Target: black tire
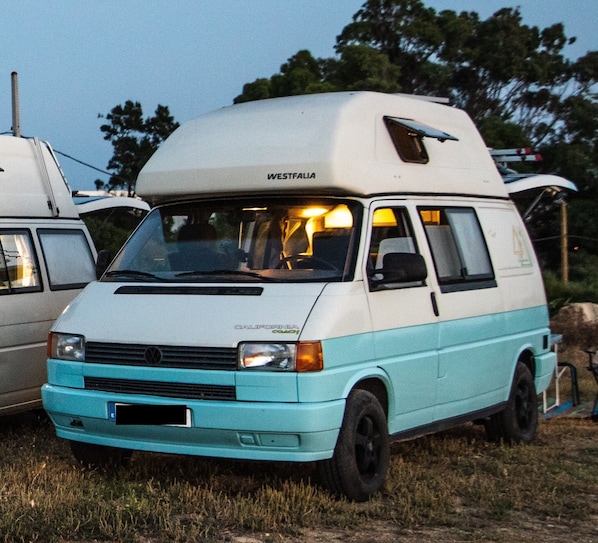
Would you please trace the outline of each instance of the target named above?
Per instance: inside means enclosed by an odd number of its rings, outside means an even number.
[[[492,416],[486,424],[486,431],[488,438],[492,441],[503,441],[508,444],[517,443],[530,443],[535,436],[538,420],[537,395],[533,377],[527,366],[521,362],[518,362],[515,372],[508,401],[504,410]]]
[[[356,502],[366,501],[383,487],[389,462],[390,450],[386,416],[377,398],[372,394],[363,390],[353,390],[347,400],[343,420],[332,459],[317,462],[318,474],[323,485],[337,495],[343,495]]]
[[[105,469],[116,468],[128,465],[130,459],[133,451],[119,448],[91,444],[75,441],[70,441],[71,450],[76,460],[85,466],[92,468]]]

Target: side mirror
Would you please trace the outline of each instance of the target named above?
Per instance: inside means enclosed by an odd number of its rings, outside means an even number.
[[[370,271],[370,279],[373,285],[380,285],[390,283],[405,283],[423,281],[427,278],[427,270],[424,258],[420,254],[408,253],[387,253],[383,259],[383,268]]]
[[[96,278],[99,279],[103,275],[111,261],[112,257],[109,251],[105,249],[99,251],[97,255],[96,266]]]

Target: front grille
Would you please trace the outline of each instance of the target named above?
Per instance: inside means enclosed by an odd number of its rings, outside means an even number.
[[[217,370],[235,370],[237,366],[237,348],[199,347],[171,346],[113,343],[87,342],[86,347],[86,361],[91,363],[142,366],[153,366],[173,368]],[[150,362],[145,354],[148,349],[154,350],[159,349],[161,356],[159,362]]]
[[[129,394],[141,394],[153,396],[200,400],[224,400],[232,401],[236,400],[235,386],[177,383],[136,380],[90,377],[84,377],[85,389],[105,392]]]

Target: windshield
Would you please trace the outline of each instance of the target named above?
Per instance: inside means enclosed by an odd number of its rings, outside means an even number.
[[[293,198],[281,199],[244,199],[192,202],[162,206],[152,211],[124,247],[102,279],[110,281],[166,281],[170,282],[261,281],[295,282],[300,281],[344,281],[352,279],[361,212],[361,205],[352,200]]]

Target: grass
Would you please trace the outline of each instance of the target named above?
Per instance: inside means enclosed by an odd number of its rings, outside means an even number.
[[[391,463],[385,490],[368,503],[358,504],[334,498],[316,484],[314,465],[258,463],[143,453],[134,454],[130,468],[101,473],[83,468],[75,462],[66,443],[54,437],[54,429],[42,411],[0,418],[0,542],[84,543],[105,541],[129,543],[187,542],[238,543],[242,541],[287,542],[350,541],[354,543],[434,540],[448,542],[467,541],[509,543],[580,541],[598,541],[598,424],[586,418],[560,417],[541,421],[537,437],[531,445],[510,447],[487,442],[482,426],[467,425],[445,433],[392,445]],[[597,336],[598,330],[564,324],[558,331],[566,336],[558,358],[572,362],[578,367],[581,400],[592,402],[597,385],[586,370],[587,356],[577,345],[581,337]],[[561,380],[563,399],[570,393],[566,379]]]
[[[244,534],[260,533],[263,541],[301,541],[306,533],[321,532],[364,534],[364,542],[374,538],[372,530],[382,528],[378,542],[407,530],[446,528],[463,540],[502,541],[501,526],[512,526],[515,519],[523,517],[529,522],[547,522],[591,530],[598,511],[598,425],[588,420],[556,418],[542,423],[536,440],[532,445],[511,447],[487,443],[481,426],[468,425],[447,433],[393,445],[392,463],[385,491],[366,504],[357,504],[333,498],[315,484],[313,465],[254,463],[140,453],[135,454],[130,468],[104,473],[82,469],[72,458],[67,444],[53,436],[53,427],[41,412],[5,418],[0,426],[0,542],[66,542],[111,541],[143,543],[163,541],[186,542],[232,541]]]

